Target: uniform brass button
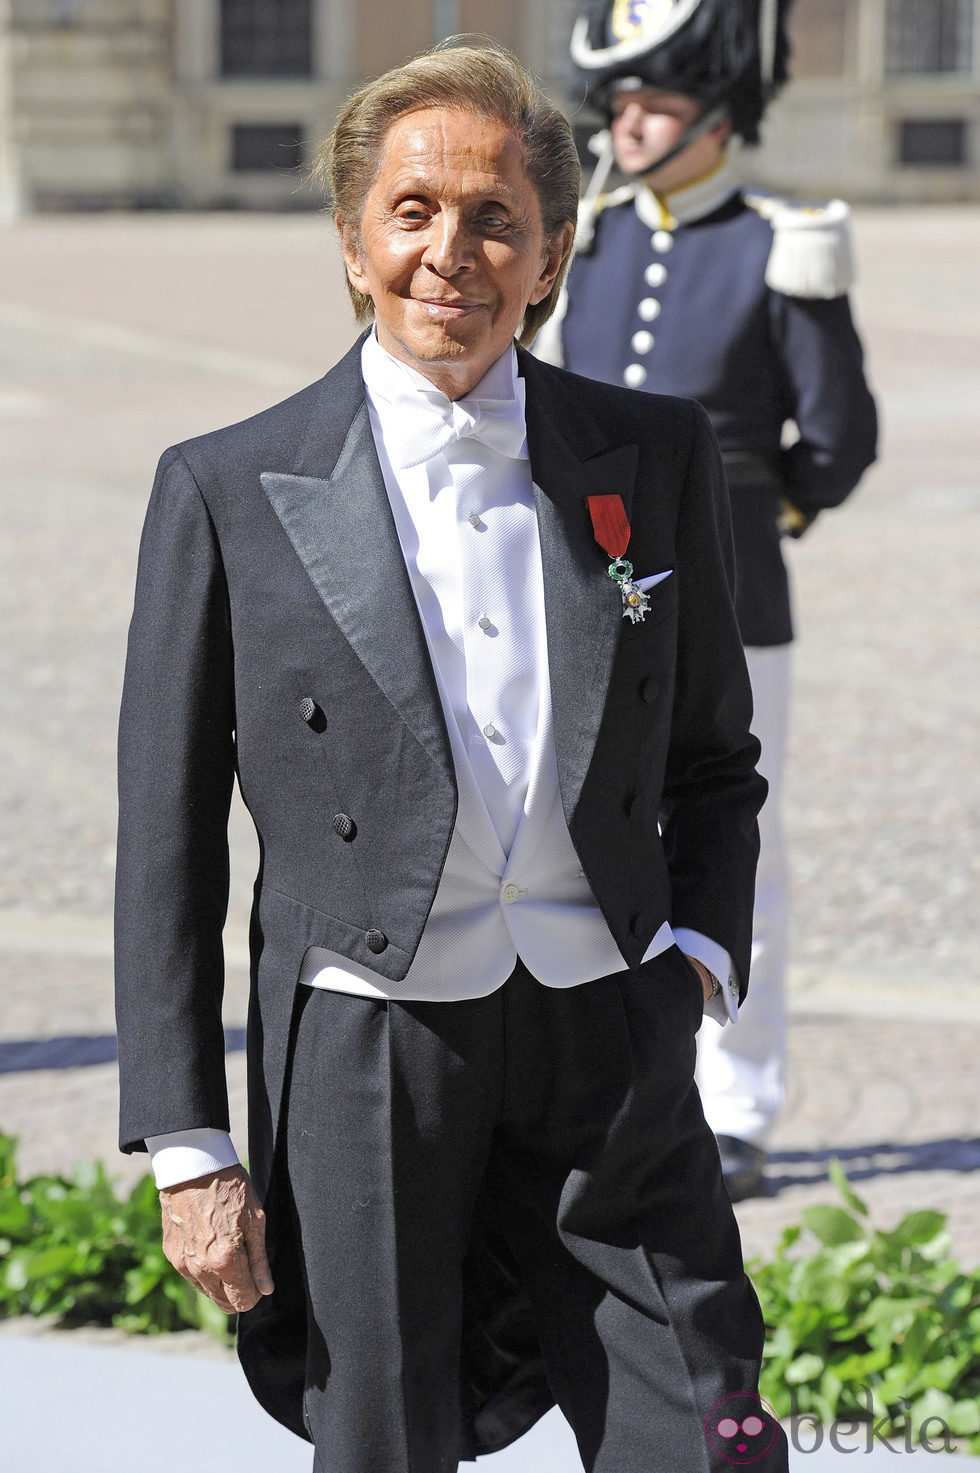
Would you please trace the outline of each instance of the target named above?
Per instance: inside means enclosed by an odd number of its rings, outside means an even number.
[[[370,929],[365,936],[365,944],[372,953],[379,954],[383,952],[387,947],[388,941],[384,933],[376,929]]]
[[[643,299],[638,303],[637,312],[640,318],[644,321],[649,322],[654,320],[659,316],[661,308],[658,299],[648,297]]]
[[[652,262],[646,269],[644,273],[645,280],[648,285],[655,288],[663,285],[667,278],[667,267],[661,262]]]
[[[627,366],[623,375],[624,381],[626,385],[632,388],[640,388],[647,378],[647,370],[640,364],[634,363]]]
[[[340,813],[334,816],[332,820],[332,826],[337,835],[345,842],[350,842],[356,835],[356,825],[349,815]]]
[[[655,340],[653,334],[646,330],[641,330],[632,335],[631,341],[631,346],[636,353],[641,354],[645,354],[650,352],[654,345]]]
[[[651,245],[653,249],[660,253],[664,253],[670,251],[674,244],[674,239],[671,233],[665,230],[657,230],[651,237]]]
[[[639,691],[640,697],[644,703],[653,703],[657,698],[660,692],[660,686],[658,682],[651,677],[646,677],[641,683]]]

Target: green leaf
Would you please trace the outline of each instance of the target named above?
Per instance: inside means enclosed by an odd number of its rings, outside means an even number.
[[[832,1246],[864,1240],[864,1232],[860,1224],[849,1214],[842,1209],[835,1206],[814,1206],[803,1210],[801,1216],[806,1226],[821,1243]]]
[[[928,1243],[944,1230],[947,1220],[944,1214],[934,1211],[916,1211],[905,1216],[890,1235],[893,1241],[904,1246],[910,1246]]]
[[[855,1212],[862,1216],[868,1216],[868,1208],[862,1199],[854,1192],[839,1160],[837,1157],[831,1159],[828,1166],[828,1175],[831,1182],[836,1188],[847,1205]]]
[[[805,1353],[796,1357],[787,1368],[785,1374],[786,1382],[791,1385],[799,1385],[803,1383],[816,1380],[824,1370],[824,1360],[819,1355],[812,1353]]]

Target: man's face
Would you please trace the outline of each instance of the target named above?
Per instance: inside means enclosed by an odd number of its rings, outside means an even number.
[[[679,141],[684,130],[700,115],[700,103],[686,95],[643,88],[617,92],[613,97],[611,131],[616,161],[620,168],[632,175],[644,175],[647,183],[659,192],[671,192],[707,174],[719,163],[730,129],[727,121],[721,122],[690,144],[659,170],[650,167]]]
[[[426,108],[400,118],[387,134],[379,171],[365,202],[359,232],[339,223],[347,272],[353,285],[373,300],[379,343],[390,353],[422,373],[453,399],[468,392],[508,346],[520,326],[527,304],[540,302],[549,291],[571,239],[571,225],[551,248],[545,242],[538,196],[526,173],[520,141],[508,127],[464,111]]]

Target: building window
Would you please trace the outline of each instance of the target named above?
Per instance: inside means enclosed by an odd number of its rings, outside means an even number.
[[[231,168],[235,172],[297,171],[303,166],[305,151],[304,127],[298,123],[284,124],[235,124],[231,136]]]
[[[221,76],[228,78],[296,78],[312,76],[312,0],[220,0],[220,50]]]
[[[971,74],[973,67],[973,0],[887,0],[885,70],[887,75],[954,73]]]
[[[965,119],[903,119],[898,124],[898,158],[902,165],[917,167],[957,167],[967,163],[967,125]]]

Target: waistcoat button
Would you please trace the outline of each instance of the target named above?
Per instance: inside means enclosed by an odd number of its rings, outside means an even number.
[[[368,948],[372,953],[379,954],[383,952],[387,947],[388,941],[384,933],[379,930],[371,929],[365,935],[365,942]]]
[[[337,835],[345,842],[350,842],[356,835],[356,825],[350,816],[346,814],[336,814],[332,820],[332,826]]]

